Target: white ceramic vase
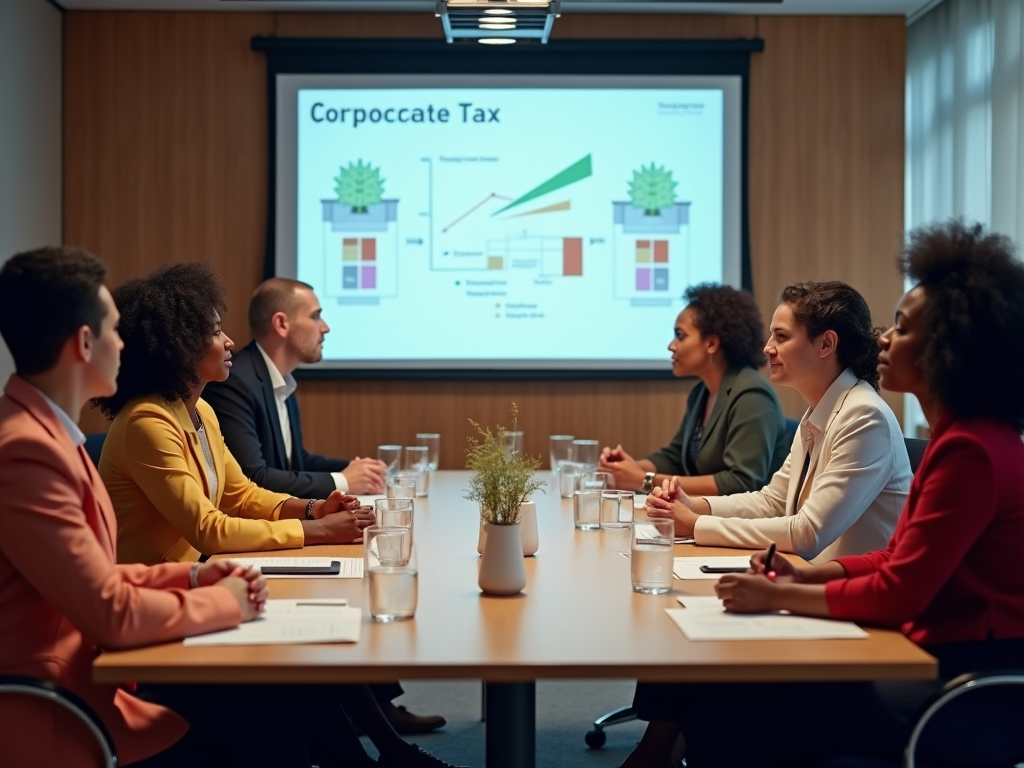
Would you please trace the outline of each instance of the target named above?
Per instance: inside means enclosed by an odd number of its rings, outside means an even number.
[[[520,509],[520,523],[521,531],[522,551],[523,557],[528,557],[534,555],[537,551],[539,547],[538,527],[537,520],[536,504],[532,501],[522,502]]]
[[[486,523],[483,526],[486,543],[480,565],[478,580],[478,586],[485,593],[497,595],[513,595],[519,593],[526,585],[526,576],[520,532],[520,524],[510,525],[493,525]]]
[[[539,540],[535,502],[523,502],[520,508],[522,551],[524,558],[534,555],[539,550]],[[477,552],[482,555],[485,551],[487,539],[486,523],[481,515],[478,537]]]

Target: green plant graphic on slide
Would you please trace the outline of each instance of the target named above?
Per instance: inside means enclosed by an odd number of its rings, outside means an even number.
[[[678,183],[672,179],[672,171],[666,171],[663,165],[657,168],[653,161],[648,168],[642,165],[639,170],[633,171],[633,178],[629,185],[629,196],[633,207],[643,209],[646,216],[658,216],[661,209],[673,205],[676,197],[675,188]]]
[[[369,206],[375,205],[381,202],[384,190],[383,181],[380,177],[380,169],[373,167],[368,161],[365,165],[360,158],[357,163],[350,162],[347,167],[339,167],[339,175],[334,179],[336,183],[335,190],[340,204],[351,206],[352,213],[366,213]]]

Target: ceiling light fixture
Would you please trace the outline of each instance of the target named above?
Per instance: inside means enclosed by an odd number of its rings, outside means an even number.
[[[441,20],[446,42],[476,41],[484,38],[517,40],[523,42],[546,43],[550,36],[554,19],[559,16],[560,0],[437,0],[436,14]]]
[[[477,41],[482,44],[497,45],[515,44],[516,40],[512,38],[481,38]]]

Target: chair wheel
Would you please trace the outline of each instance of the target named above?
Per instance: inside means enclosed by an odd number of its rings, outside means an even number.
[[[606,735],[603,730],[594,729],[585,734],[585,741],[588,746],[593,749],[600,749],[606,742]]]

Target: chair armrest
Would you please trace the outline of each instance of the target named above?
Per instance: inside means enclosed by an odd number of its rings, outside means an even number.
[[[100,746],[105,766],[109,768],[117,768],[117,758],[113,740],[102,721],[81,698],[50,681],[30,677],[5,675],[0,677],[0,695],[11,694],[29,695],[44,699],[62,707],[80,719],[94,736]]]

